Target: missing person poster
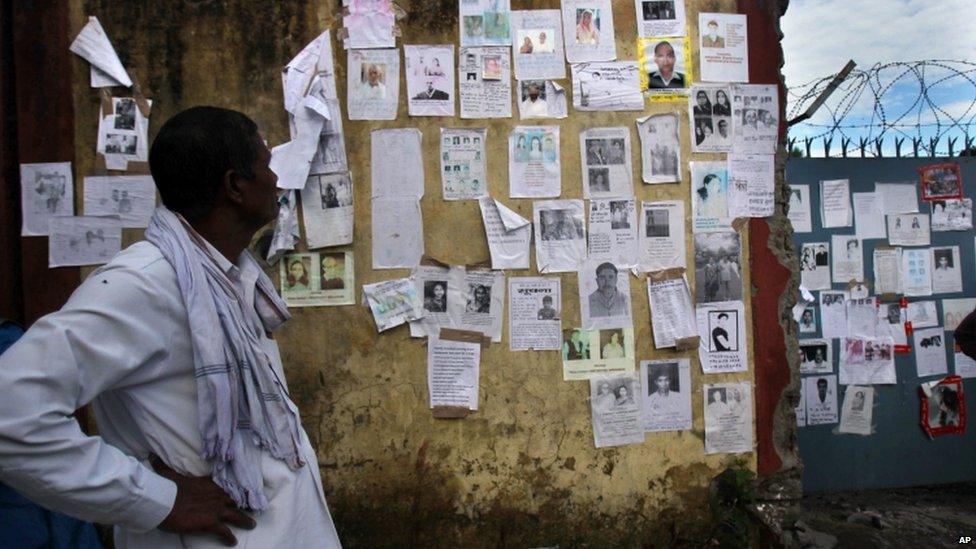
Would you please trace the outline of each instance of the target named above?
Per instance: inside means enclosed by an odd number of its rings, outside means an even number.
[[[562,350],[561,317],[561,279],[554,277],[513,277],[509,279],[509,307],[510,347],[511,351],[534,350]]]
[[[691,87],[691,101],[689,101],[690,120],[692,127],[692,152],[730,152],[732,143],[732,109],[730,97],[730,90],[729,86],[696,84]]]
[[[455,113],[455,102],[454,91],[455,87],[454,50],[453,45],[404,45],[405,68],[408,98],[408,112],[410,116],[446,116],[453,117]]]
[[[684,201],[665,201],[663,202],[642,202],[639,241],[640,258],[639,263],[640,270],[644,272],[656,271],[687,266],[686,255],[686,248],[684,239],[685,229]]]
[[[754,449],[751,385],[747,382],[733,383],[705,384],[703,388],[704,403],[705,445],[706,454],[723,453],[740,453],[749,452]]]
[[[348,72],[347,111],[350,120],[396,120],[399,94],[399,75],[400,59],[398,49],[349,49],[348,54]]]
[[[580,328],[563,330],[562,356],[564,381],[589,379],[595,376],[629,372],[634,370],[634,332],[632,328],[621,328],[587,331]]]
[[[460,45],[465,46],[479,46],[483,45],[502,46],[507,46],[511,44],[510,19],[510,0],[460,0],[459,8]]]
[[[700,79],[706,82],[749,82],[747,34],[747,25],[746,16],[742,14],[716,13],[708,13],[700,12],[698,22],[699,35]]]
[[[691,188],[692,216],[692,232],[706,232],[726,230],[731,229],[731,218],[729,214],[729,196],[728,187],[729,181],[728,166],[726,162],[690,162],[692,184]]]
[[[583,180],[583,198],[625,198],[634,196],[631,161],[630,132],[626,127],[604,127],[600,128],[589,128],[580,132],[580,144]]]
[[[536,255],[537,267],[540,273],[559,272],[575,272],[586,253],[586,234],[584,226],[583,200],[549,200],[533,202],[533,214],[535,230]]]
[[[630,299],[630,280],[626,270],[622,274],[611,261],[588,258],[579,263],[579,287],[580,307],[583,329],[590,330],[612,328],[629,328],[633,326],[632,309]]]
[[[702,367],[704,374],[742,371],[747,371],[747,344],[743,301],[731,301],[717,303],[701,304],[697,306],[697,315],[698,331],[701,336],[699,352]]]
[[[600,261],[609,261],[622,270],[627,270],[636,266],[638,257],[638,226],[636,220],[637,214],[635,200],[631,199],[594,199],[590,201],[588,241],[588,258]]]
[[[515,61],[515,76],[517,80],[537,80],[562,79],[566,77],[561,15],[560,10],[554,9],[517,11],[511,11],[512,29],[512,44]]]
[[[620,374],[590,377],[590,390],[591,412],[595,446],[599,448],[632,444],[640,444],[644,442],[644,429],[642,413],[643,403],[642,392],[637,372],[628,372]]]
[[[638,134],[640,139],[642,164],[642,178],[645,183],[676,183],[681,181],[681,163],[679,135],[679,116],[673,112],[668,114],[651,115],[637,119]]]
[[[509,160],[510,198],[519,198],[558,197],[561,192],[561,168],[559,150],[560,126],[516,126],[509,136]]]
[[[353,240],[354,228],[353,184],[348,172],[324,175],[310,175],[301,193],[302,210],[305,227],[307,245],[310,249],[351,244]]]
[[[806,405],[806,416],[808,425],[836,424],[838,420],[838,414],[837,375],[824,375],[805,378],[804,389],[806,393],[805,397]]]
[[[286,254],[279,263],[282,295],[287,305],[294,307],[352,305],[356,303],[355,294],[354,255],[350,250],[342,252],[320,252]]]
[[[577,63],[597,61],[612,61],[616,59],[616,46],[611,0],[562,0],[562,18],[564,34],[566,41],[566,58],[568,63]]]
[[[655,36],[638,39],[638,57],[641,75],[641,88],[652,102],[659,101],[674,101],[686,98],[692,81],[692,61],[690,43],[688,36]]]
[[[634,0],[637,12],[637,19],[638,33],[640,37],[667,36],[679,36],[685,34],[686,17],[685,12],[684,0]]]
[[[644,109],[644,100],[640,88],[639,69],[636,61],[618,61],[614,62],[590,62],[571,65],[573,85],[573,102],[575,110],[586,111],[639,111]]]
[[[460,49],[458,74],[460,105],[460,115],[462,119],[503,118],[510,118],[512,114],[511,56],[509,47],[472,47]]]
[[[689,358],[664,360],[649,360],[641,361],[639,378],[642,382],[644,407],[644,431],[649,432],[674,431],[692,429],[692,390]]]
[[[440,152],[441,178],[444,201],[476,199],[488,196],[486,161],[486,148],[487,128],[441,128]]]

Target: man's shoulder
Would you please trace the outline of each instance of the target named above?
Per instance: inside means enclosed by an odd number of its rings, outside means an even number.
[[[143,240],[121,251],[106,264],[93,271],[72,296],[70,303],[78,303],[87,299],[103,300],[107,298],[115,302],[139,301],[139,296],[157,302],[159,297],[179,292],[175,271],[156,246]],[[112,291],[106,296],[105,286],[111,284]]]
[[[95,270],[89,278],[109,272],[127,272],[137,276],[156,278],[162,276],[171,278],[175,276],[175,271],[156,246],[147,241],[141,241],[131,245],[120,252],[107,263]]]

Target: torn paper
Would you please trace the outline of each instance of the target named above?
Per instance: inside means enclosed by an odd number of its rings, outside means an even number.
[[[519,113],[520,119],[565,118],[568,113],[565,89],[554,81],[542,80],[526,80],[517,82]]]
[[[292,189],[278,196],[278,213],[271,241],[267,253],[266,260],[270,266],[276,263],[285,251],[293,250],[300,238],[300,230],[298,225],[297,202],[296,192]]]
[[[590,378],[590,392],[591,414],[595,447],[600,448],[643,443],[645,438],[642,413],[643,395],[637,372],[627,372],[619,374]]]
[[[639,67],[635,61],[621,61],[617,62],[586,62],[572,65],[573,99],[574,109],[582,111],[639,111],[644,109],[644,101],[640,89]]]
[[[667,113],[668,114],[652,115],[637,119],[637,125],[641,146],[642,170],[642,178],[645,183],[675,183],[681,181],[681,163],[679,135],[679,118],[677,114]]]
[[[517,80],[534,80],[561,79],[566,77],[563,39],[560,10],[549,9],[545,10],[511,11],[513,53],[515,58],[515,76]]]
[[[122,228],[146,228],[156,206],[156,188],[151,175],[142,176],[88,176],[84,178],[84,214],[90,216],[115,216],[120,219]]]
[[[378,331],[381,332],[408,322],[422,318],[425,313],[420,297],[412,280],[408,278],[400,278],[372,284],[363,284],[364,301],[371,309]]]
[[[699,12],[698,17],[700,72],[701,80],[707,82],[749,82],[749,63],[746,14],[708,13]]]
[[[291,140],[272,149],[272,156],[270,166],[278,177],[278,187],[284,189],[303,189],[311,169],[312,162],[318,151],[322,132],[326,118],[319,112],[300,104],[293,115],[289,116]]]
[[[691,397],[692,389],[689,358],[667,360],[645,360],[640,363],[640,379],[642,383],[644,407],[643,412],[645,432],[676,431],[692,429],[692,406]]]
[[[742,453],[754,451],[753,430],[753,419],[751,386],[748,382],[734,383],[706,384],[703,386],[705,438],[705,454],[724,453]]]
[[[397,115],[399,92],[399,51],[395,49],[366,49],[364,50],[349,50],[348,55],[348,73],[347,108],[349,120],[395,120]]]
[[[56,216],[51,218],[49,228],[49,267],[77,266],[103,264],[108,262],[121,248],[121,230],[120,221],[116,218],[84,216],[69,217],[65,216]]]
[[[584,178],[583,193],[584,198],[606,198],[611,197],[624,198],[634,196],[631,159],[630,132],[626,127],[603,127],[599,128],[589,128],[580,132],[580,144],[582,167],[582,173]]]
[[[69,50],[83,58],[91,64],[93,68],[99,71],[103,86],[97,87],[120,86],[131,87],[133,83],[126,71],[102,26],[96,16],[89,16],[87,24],[83,27],[70,46]],[[105,77],[110,77],[110,83],[105,81]]]
[[[562,345],[561,323],[561,280],[555,277],[509,277],[509,329],[510,351],[530,350],[560,350]]]
[[[352,179],[347,173],[310,176],[301,194],[303,216],[307,243],[310,249],[351,244],[353,240],[354,218],[354,195]]]
[[[389,0],[350,0],[344,3],[348,8],[348,12],[343,18],[343,25],[345,32],[344,47],[348,49],[371,48],[392,48],[396,46],[394,29],[395,23],[395,12],[393,2]]]
[[[634,370],[634,333],[632,328],[623,328],[588,331],[577,328],[563,330],[562,356],[564,381],[589,379],[595,376],[628,372]]]
[[[23,218],[21,236],[48,236],[51,219],[56,216],[71,216],[74,212],[73,176],[70,162],[58,162],[54,163],[29,163],[20,165],[22,217]]]
[[[583,200],[551,200],[533,202],[533,216],[535,228],[536,258],[539,273],[562,272],[574,272],[586,254],[585,249],[586,242],[583,213]]]
[[[508,47],[491,47],[475,48],[460,49],[458,75],[461,119],[510,118],[512,113],[511,55]]]
[[[656,271],[687,266],[686,255],[684,201],[665,201],[663,202],[642,202],[641,213],[639,247],[639,269],[644,272]]]
[[[487,130],[483,128],[441,128],[440,151],[441,181],[444,200],[477,199],[488,196],[488,189],[486,163],[486,144]]]
[[[491,256],[492,269],[524,269],[529,267],[529,252],[532,228],[530,221],[525,219],[496,200],[486,197],[479,200],[479,205]]]
[[[558,197],[561,192],[561,168],[559,151],[560,135],[560,126],[516,126],[509,136],[509,162],[510,198],[549,197]]]
[[[747,346],[744,309],[742,301],[726,301],[728,302],[701,304],[696,307],[698,331],[701,336],[699,355],[704,374],[743,371],[747,370]]]
[[[696,304],[726,301],[737,301],[742,299],[741,243],[739,234],[733,231],[694,234]]]
[[[355,295],[354,255],[351,251],[335,252],[286,254],[280,264],[281,293],[287,305],[293,307],[351,305],[356,303]]]

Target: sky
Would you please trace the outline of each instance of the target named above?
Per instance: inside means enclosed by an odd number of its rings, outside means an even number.
[[[783,69],[787,86],[795,90],[804,84],[838,72],[850,58],[858,64],[856,70],[867,70],[877,63],[910,62],[925,60],[946,60],[967,61],[971,64],[953,64],[954,68],[968,71],[968,77],[976,81],[976,0],[792,0],[781,22],[785,63]],[[883,95],[882,104],[889,118],[909,113],[900,123],[910,126],[901,130],[911,135],[916,134],[916,123],[933,124],[937,119],[937,112],[923,102],[921,111],[912,105],[921,97],[918,77],[901,67],[879,71],[876,85],[879,89],[894,81]],[[936,82],[952,73],[930,65],[923,74],[928,85],[928,99],[948,113],[967,122],[976,122],[976,84],[958,76]],[[875,101],[873,93],[866,89],[853,104],[852,113],[845,118],[844,124],[870,124]],[[792,138],[820,134],[826,129],[800,123],[789,130]],[[836,91],[827,104],[836,106],[851,86],[851,80]],[[828,110],[822,109],[809,123],[826,124],[831,122]],[[872,130],[855,128],[846,131],[854,140]],[[923,126],[922,135],[926,138],[935,135],[936,126]],[[962,148],[962,130],[956,129],[949,132],[949,136],[960,135],[955,149]],[[893,150],[893,134],[889,133],[885,145],[886,155]],[[838,151],[841,139],[839,134],[834,138],[833,153]],[[814,147],[814,156],[822,148],[819,142]],[[788,114],[795,98],[788,98]],[[968,127],[976,138],[976,124]],[[938,149],[947,149],[944,137]],[[911,149],[909,138],[904,148]]]

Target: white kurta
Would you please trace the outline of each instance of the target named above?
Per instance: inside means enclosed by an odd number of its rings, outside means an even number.
[[[153,244],[141,242],[129,247],[87,279],[60,311],[42,318],[0,358],[0,479],[43,506],[89,521],[116,525],[117,547],[222,547],[215,535],[176,535],[154,529],[170,512],[177,492],[174,483],[154,473],[145,460],[151,452],[180,473],[196,476],[210,475],[197,423],[197,395],[190,331],[175,272]],[[306,465],[295,471],[265,451],[261,463],[269,509],[254,516],[257,528],[247,531],[230,526],[241,547],[340,547],[323,493],[315,452],[302,428],[301,453]],[[253,303],[258,269],[250,262],[238,261],[239,267],[224,259],[222,266],[234,283],[239,284],[249,303]],[[70,414],[91,402],[101,436],[86,437]],[[279,380],[285,382],[276,341],[263,336],[262,344]],[[253,306],[250,322],[261,324]]]

